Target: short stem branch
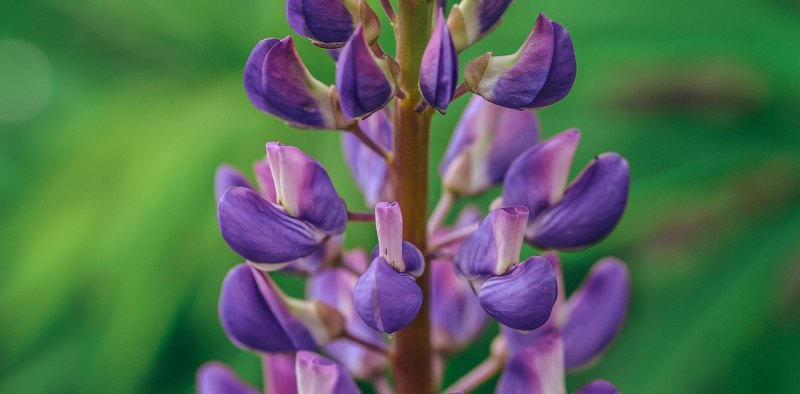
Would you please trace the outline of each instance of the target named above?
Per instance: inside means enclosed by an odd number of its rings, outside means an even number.
[[[344,338],[349,340],[370,350],[389,357],[390,353],[389,350],[385,347],[363,340],[355,336],[348,332],[345,332],[343,336]]]
[[[453,101],[462,96],[468,92],[468,88],[465,83],[460,83],[462,84],[458,85],[451,100],[452,101]]]
[[[397,16],[396,15],[393,7],[390,1],[391,0],[380,0],[381,5],[383,8],[387,16],[390,20],[392,24],[395,24],[397,20]]]
[[[375,217],[374,212],[361,212],[347,211],[347,217],[348,221],[363,222],[375,222]]]
[[[434,252],[443,247],[456,242],[463,240],[473,233],[478,229],[480,223],[475,223],[456,229],[449,233],[438,239],[430,245],[428,251],[430,252]]]
[[[499,372],[503,364],[502,360],[501,360],[496,357],[491,356],[479,364],[444,391],[445,393],[460,392],[467,392],[473,390],[492,377]]]
[[[437,230],[441,227],[452,206],[454,199],[454,195],[449,190],[444,189],[428,221],[428,233],[432,235]]]
[[[385,147],[374,140],[365,133],[357,123],[353,127],[345,131],[353,133],[359,140],[376,153],[383,157],[387,163],[391,162],[392,158],[392,153],[385,148]]]

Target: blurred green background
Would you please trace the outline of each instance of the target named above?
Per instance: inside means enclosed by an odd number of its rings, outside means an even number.
[[[260,381],[258,359],[228,343],[215,315],[219,288],[226,270],[240,260],[218,236],[212,187],[215,166],[227,161],[248,172],[268,139],[298,145],[325,164],[340,192],[353,207],[364,206],[341,159],[338,134],[325,131],[295,131],[250,106],[241,88],[241,70],[252,46],[263,37],[289,35],[281,1],[34,0],[3,3],[0,13],[0,393],[135,392],[192,392],[195,368],[208,359],[224,360],[254,384]],[[578,172],[594,154],[611,150],[622,153],[632,165],[630,206],[616,232],[603,243],[584,252],[564,255],[568,290],[575,288],[598,257],[616,255],[628,262],[634,281],[628,324],[612,350],[595,366],[567,377],[570,391],[591,379],[605,376],[626,393],[791,393],[800,390],[800,32],[800,3],[794,0],[662,1],[609,0],[605,2],[516,0],[498,30],[462,55],[464,62],[488,50],[501,54],[513,52],[527,35],[539,10],[570,28],[580,66],[575,87],[569,98],[539,113],[547,136],[571,126],[584,133],[572,172]],[[466,99],[459,99],[445,117],[435,117],[432,138],[432,162],[437,164]],[[298,48],[312,72],[324,82],[333,82],[333,63],[324,52],[299,39]],[[447,368],[446,380],[451,381],[485,355],[491,333]],[[347,245],[373,244],[375,231],[357,223],[348,230]],[[298,281],[287,284],[296,292]]]

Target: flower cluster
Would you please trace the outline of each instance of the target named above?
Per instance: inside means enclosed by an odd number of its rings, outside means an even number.
[[[627,310],[630,282],[625,264],[614,258],[599,260],[579,289],[565,299],[559,251],[581,250],[601,241],[616,227],[626,207],[630,173],[626,160],[616,153],[599,154],[568,184],[580,133],[571,129],[544,140],[536,109],[559,102],[571,90],[577,70],[571,37],[563,26],[539,14],[528,37],[513,54],[499,56],[489,53],[470,61],[463,70],[463,83],[459,85],[459,53],[491,32],[498,24],[510,1],[462,0],[446,16],[443,4],[400,0],[401,18],[422,17],[430,29],[426,42],[401,42],[418,48],[417,78],[409,84],[402,59],[394,59],[378,44],[381,28],[378,16],[364,0],[286,0],[286,15],[294,32],[329,52],[336,63],[335,86],[328,86],[312,76],[297,53],[293,37],[264,39],[255,46],[244,68],[244,88],[253,106],[299,128],[342,130],[342,144],[347,163],[371,212],[351,212],[322,165],[302,150],[275,142],[266,143],[266,158],[254,164],[255,183],[232,166],[221,165],[214,180],[221,237],[245,261],[231,269],[223,281],[218,311],[224,332],[236,346],[262,356],[266,393],[360,393],[355,378],[381,392],[392,392],[386,376],[402,349],[395,342],[395,334],[407,328],[424,312],[431,322],[420,349],[429,349],[434,371],[430,390],[440,383],[444,361],[471,344],[492,320],[502,327],[488,358],[446,391],[467,392],[500,371],[498,393],[565,393],[564,373],[594,361],[620,332]],[[422,119],[447,110],[452,101],[469,92],[474,93],[458,123],[439,167],[443,192],[420,237],[426,242],[409,243],[403,217],[411,210],[395,201],[404,184],[398,180],[406,163],[398,160],[396,148],[400,134],[426,132],[401,128],[400,116]],[[208,363],[198,371],[198,391],[205,394],[259,393],[220,363]],[[371,249],[344,249],[343,238],[349,222],[373,223],[378,241]],[[485,215],[476,206],[466,205],[452,225],[445,224],[456,201],[488,192],[500,186],[502,190]],[[284,274],[306,277],[306,298],[287,296],[272,277]],[[594,381],[578,391],[584,394],[617,393],[609,382]],[[525,243],[543,254],[520,258]],[[392,22],[398,22],[389,0],[381,4]],[[408,36],[399,22],[392,25],[398,40]],[[420,98],[412,106],[395,104],[411,97]],[[395,380],[410,378],[395,371]]]

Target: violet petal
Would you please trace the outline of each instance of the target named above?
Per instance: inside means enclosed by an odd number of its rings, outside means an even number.
[[[197,375],[196,385],[198,394],[259,394],[258,390],[243,381],[229,368],[223,364],[218,362],[208,362],[199,368]]]
[[[228,188],[237,186],[240,187],[253,188],[252,186],[245,176],[237,169],[231,165],[223,164],[217,168],[215,175],[215,183],[214,187],[215,191],[215,195],[217,202],[221,197]]]
[[[419,82],[420,90],[426,102],[432,107],[443,112],[448,106],[455,92],[458,79],[458,60],[457,53],[452,41],[449,30],[445,21],[443,8],[439,8],[437,22],[423,55],[420,71]]]
[[[621,392],[609,382],[604,380],[597,380],[589,383],[580,388],[575,394],[618,394]]]
[[[360,392],[354,381],[341,366],[322,356],[309,351],[299,351],[296,356],[296,371],[298,386],[298,394],[355,394]]]
[[[506,366],[499,380],[496,392],[504,394],[562,394],[566,392],[564,385],[563,346],[561,339],[557,334],[552,334],[542,338],[533,345],[515,354],[507,361]]]
[[[362,118],[384,107],[392,98],[396,91],[396,86],[388,64],[385,60],[377,58],[365,40],[363,27],[359,26],[342,50],[337,61],[336,80],[336,87],[339,93],[342,112],[348,118]]]
[[[330,44],[344,44],[355,29],[354,17],[346,6],[346,0],[286,0],[286,17],[291,28],[298,34],[318,42]]]
[[[422,302],[422,291],[412,277],[394,270],[384,258],[379,257],[372,261],[368,269],[358,280],[355,286],[353,297],[356,311],[365,323],[374,330],[389,333],[396,332],[410,324],[420,309]]]
[[[467,238],[459,249],[454,260],[456,272],[461,276],[470,279],[474,279],[488,276],[505,274],[509,268],[519,262],[519,257],[529,210],[523,206],[514,206],[491,211],[481,223],[476,231]]]
[[[485,281],[478,292],[480,302],[486,312],[500,323],[509,327],[520,330],[533,330],[544,324],[549,318],[557,296],[557,285],[555,272],[550,262],[545,257],[535,256],[522,262],[505,275],[491,277]]]

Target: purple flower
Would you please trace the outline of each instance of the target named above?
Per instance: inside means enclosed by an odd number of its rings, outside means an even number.
[[[256,263],[275,264],[275,268],[282,268],[288,262],[314,253],[326,239],[343,233],[347,220],[346,207],[336,192],[327,173],[319,163],[296,148],[275,143],[267,143],[267,157],[275,188],[275,202],[268,200],[249,188],[241,187],[230,187],[218,203],[218,220],[222,235],[231,248],[245,258]]]
[[[353,297],[356,312],[369,327],[377,331],[392,333],[404,328],[414,319],[422,304],[422,291],[413,278],[422,274],[424,267],[424,259],[420,251],[410,243],[402,240],[402,218],[399,205],[395,203],[377,203],[375,210],[379,245],[367,270],[356,282]]]
[[[514,206],[491,211],[481,223],[477,230],[464,241],[455,258],[456,272],[462,277],[468,280],[476,291],[482,306],[487,313],[504,325],[519,330],[532,330],[542,325],[548,320],[557,296],[556,274],[550,262],[544,257],[534,256],[520,263],[519,257],[529,210],[523,206]]]
[[[603,380],[597,380],[587,384],[578,390],[575,394],[619,394],[620,392],[610,382]]]
[[[452,41],[444,16],[443,9],[439,7],[437,22],[426,48],[421,62],[419,88],[426,102],[432,107],[441,112],[447,108],[454,95],[458,79],[458,60],[457,53]]]
[[[455,47],[459,52],[476,42],[488,34],[499,25],[500,20],[503,14],[512,1],[510,0],[462,0],[460,3],[454,6],[448,17],[448,24],[453,36]]]
[[[244,72],[244,86],[249,100],[260,110],[274,115],[297,127],[316,129],[337,129],[336,114],[333,104],[333,90],[314,78],[305,67],[294,46],[292,38],[288,36],[281,40],[270,38],[260,41],[253,50],[246,64]]]
[[[372,207],[379,201],[385,201],[390,199],[393,194],[389,180],[389,170],[384,158],[365,145],[352,133],[342,133],[342,140],[345,156],[350,169],[365,198],[367,205]],[[391,113],[388,106],[363,120],[358,122],[365,134],[383,146],[388,150],[392,149],[393,130],[391,120]]]
[[[298,394],[352,394],[361,393],[353,380],[341,366],[324,357],[309,351],[299,351],[296,356],[296,369]]]
[[[378,57],[372,50],[364,35],[364,28],[360,25],[342,50],[338,58],[336,76],[336,85],[343,114],[348,118],[363,118],[384,107],[395,95],[397,88],[395,81],[396,70],[392,70],[394,62],[386,56]]]
[[[232,342],[243,349],[266,353],[276,353],[293,351],[301,349],[312,349],[340,335],[344,323],[341,314],[321,302],[308,302],[287,297],[270,281],[265,278],[265,274],[245,264],[239,264],[230,270],[223,283],[219,304],[219,315],[224,330]]]
[[[496,104],[510,108],[538,108],[550,105],[564,98],[571,89],[576,76],[576,64],[572,41],[564,27],[540,14],[537,19],[531,34],[516,53],[504,56],[494,56],[488,53],[471,61],[465,68],[465,82],[470,90]]]
[[[496,392],[506,394],[562,394],[566,392],[564,385],[564,356],[562,338],[557,334],[551,334],[543,337],[533,345],[513,354],[507,362],[504,370],[499,380]]]
[[[626,205],[630,180],[628,162],[616,153],[607,153],[597,156],[565,190],[565,186],[571,163],[579,138],[578,130],[568,130],[532,147],[513,162],[506,175],[502,197],[504,205],[522,205],[528,207],[531,216],[525,234],[526,240],[535,246],[545,249],[571,250],[584,248],[599,241],[610,233],[619,221]]]
[[[198,370],[197,375],[196,386],[198,394],[258,394],[259,390],[240,380],[232,370],[223,364],[218,362],[207,362]]]
[[[358,278],[352,271],[342,268],[329,268],[319,272],[310,278],[307,288],[310,298],[317,299],[338,310],[344,317],[346,331],[361,340],[380,346],[385,346],[384,342],[379,333],[368,327],[355,312],[355,306],[353,300],[353,289]],[[324,346],[326,353],[343,365],[355,378],[368,379],[380,374],[388,362],[385,356],[346,339],[338,339],[330,342]],[[349,254],[344,257],[348,260],[362,259],[363,254]],[[357,266],[362,263],[350,261],[351,265]]]
[[[512,162],[530,147],[538,142],[540,126],[535,112],[513,110],[495,105],[478,96],[473,96],[456,126],[443,161],[439,169],[445,188],[458,195],[474,195],[502,182]]]
[[[331,49],[341,47],[353,33],[360,22],[367,23],[371,26],[370,31],[370,41],[376,38],[380,28],[377,16],[371,8],[364,1],[348,0],[286,0],[286,15],[290,26],[295,32],[312,40],[318,46]]]

